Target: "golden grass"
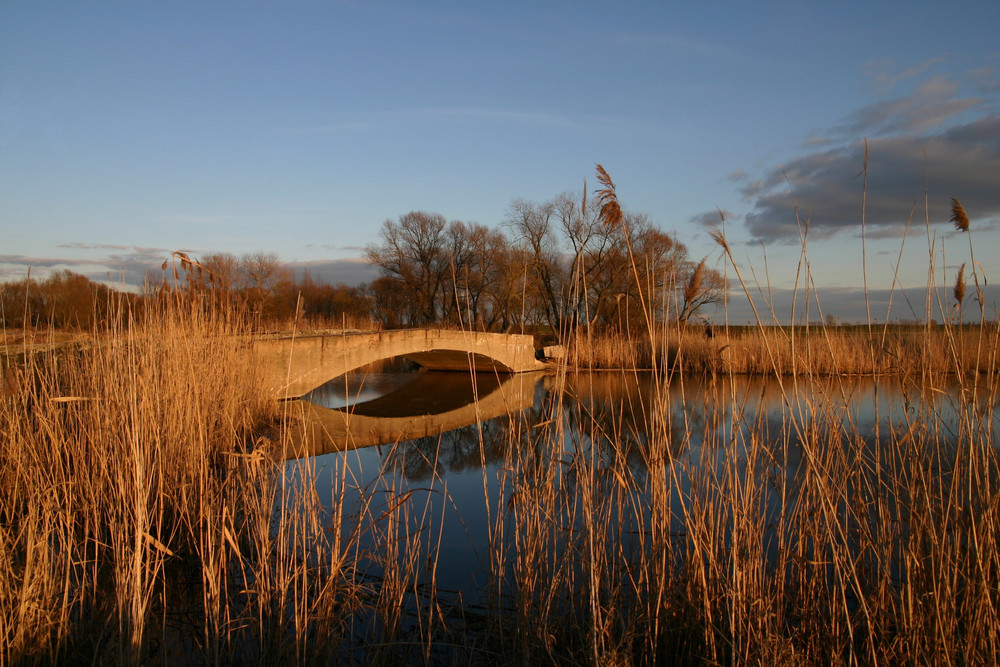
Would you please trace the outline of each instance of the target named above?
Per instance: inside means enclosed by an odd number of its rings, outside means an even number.
[[[746,327],[734,328],[714,327],[711,336],[706,335],[704,327],[665,327],[653,337],[659,341],[658,366],[684,372],[733,373],[741,375],[880,375],[884,374],[905,375],[916,373],[981,374],[994,371],[1000,345],[997,324],[986,323],[982,326],[936,326],[931,328],[909,325],[880,328],[870,333],[863,327]],[[591,370],[653,368],[653,353],[648,336],[610,332],[602,334],[580,334],[571,340],[568,359],[570,367]]]
[[[263,397],[237,331],[225,323],[170,309],[103,337],[99,345],[63,355],[31,354],[19,369],[19,391],[2,399],[3,448],[0,457],[0,627],[5,661],[163,662],[180,614],[194,618],[188,658],[207,662],[349,660],[381,662],[454,660],[645,664],[660,662],[987,662],[1000,648],[1000,502],[994,407],[998,397],[996,372],[946,379],[907,372],[892,381],[920,398],[874,436],[854,426],[841,375],[806,372],[820,362],[806,356],[795,379],[771,386],[784,410],[776,422],[769,401],[745,389],[736,366],[680,375],[667,367],[640,393],[633,370],[594,376],[556,374],[555,389],[531,417],[513,414],[496,481],[500,489],[487,497],[489,601],[481,612],[454,607],[434,585],[439,544],[427,506],[389,468],[354,506],[346,500],[353,484],[346,464],[336,468],[329,498],[308,491],[319,475],[313,461],[281,462],[295,420]],[[960,347],[995,331],[953,330],[948,337],[900,337],[898,354],[957,359]],[[696,351],[756,338],[710,339],[692,331],[672,340],[677,360],[690,365]],[[603,404],[589,388],[594,381],[620,385],[621,404]],[[955,423],[942,419],[942,402],[957,396]],[[785,333],[757,332],[776,351]],[[836,350],[859,346],[812,336]],[[643,350],[641,340],[625,339],[633,355]]]
[[[292,404],[267,402],[237,318],[168,302],[95,337],[95,343],[75,350],[27,350],[22,359],[5,358],[0,413],[0,662],[162,663],[179,659],[210,663],[415,662],[603,664],[995,664],[1000,653],[1000,468],[996,407],[1000,402],[998,325],[897,328],[723,329],[671,327],[615,337],[577,336],[540,407],[510,415],[502,442],[490,444],[478,433],[482,468],[485,508],[460,508],[465,516],[484,510],[490,537],[479,556],[486,580],[483,606],[467,607],[437,586],[439,556],[444,549],[431,495],[448,496],[445,481],[432,472],[433,495],[414,493],[391,446],[374,483],[362,487],[343,458],[322,474],[313,458],[286,462],[301,424]],[[897,406],[852,404],[849,374],[892,384],[902,398]],[[633,369],[646,365],[656,372],[569,373],[587,368]],[[621,401],[604,403],[598,384],[616,384]],[[874,430],[862,425],[861,409],[883,410]],[[764,391],[744,378],[756,375],[771,378]]]

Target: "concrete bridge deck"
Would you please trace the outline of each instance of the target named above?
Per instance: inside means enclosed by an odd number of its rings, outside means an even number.
[[[281,337],[258,339],[253,342],[252,349],[270,392],[277,398],[299,397],[330,380],[375,361],[403,356],[430,370],[441,370],[516,373],[545,369],[545,365],[537,360],[532,336],[524,335],[431,329],[408,329],[391,331]]]

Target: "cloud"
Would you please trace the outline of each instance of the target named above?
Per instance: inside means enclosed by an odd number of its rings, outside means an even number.
[[[984,99],[979,97],[955,97],[959,86],[953,81],[941,75],[931,77],[911,95],[877,102],[862,108],[850,115],[842,125],[835,129],[836,134],[850,136],[865,134],[869,136],[878,136],[903,132],[921,132],[937,127],[958,115],[984,105]]]
[[[328,251],[339,251],[365,253],[365,246],[351,245],[323,244],[308,243],[304,247],[309,249],[318,248]]]
[[[32,278],[44,279],[53,272],[67,269],[85,276],[94,281],[109,284],[119,289],[137,289],[143,285],[147,276],[156,283],[162,276],[161,262],[170,254],[163,249],[130,247],[131,252],[115,253],[83,259],[78,258],[26,256],[22,255],[0,255],[0,280],[19,280],[25,277],[30,269]],[[315,281],[324,283],[355,285],[371,281],[378,277],[378,269],[368,263],[365,258],[356,257],[330,260],[294,261],[285,263],[300,276],[307,270]],[[82,247],[86,244],[64,244],[60,247]]]
[[[792,289],[770,288],[765,292],[771,303],[759,292],[752,293],[755,306],[765,325],[777,323],[788,324],[794,320],[802,324],[807,318],[814,322],[823,321],[829,314],[840,324],[863,323],[867,321],[864,292],[855,288],[821,288],[811,296],[807,314],[802,290],[796,295]],[[926,320],[926,288],[869,289],[868,300],[874,322],[922,321]],[[755,317],[746,296],[738,287],[729,291],[728,314],[720,310],[706,312],[707,317],[718,325],[724,322],[727,314],[730,324],[754,323]],[[954,303],[951,285],[939,285],[932,297],[930,318],[940,323],[953,314]],[[995,319],[1000,311],[1000,285],[988,285],[983,288],[987,319]],[[967,295],[963,311],[965,321],[979,322],[979,307],[975,300]]]
[[[684,54],[727,60],[734,60],[739,59],[739,53],[726,43],[694,39],[689,36],[675,33],[632,32],[621,31],[611,34],[611,40],[623,46],[632,47],[654,47],[663,48]]]
[[[296,262],[289,262],[288,266],[294,270],[299,277],[307,270],[313,279],[321,283],[355,285],[373,281],[379,274],[377,267],[370,264],[363,258],[345,258],[333,260],[320,260]]]
[[[722,222],[722,216],[727,221],[732,221],[735,217],[734,213],[728,210],[716,208],[711,210],[700,213],[691,217],[689,221],[696,224],[706,226],[717,225]]]
[[[985,67],[968,72],[969,77],[974,83],[981,94],[987,95],[991,95],[1000,93],[1000,76],[995,68]]]
[[[118,249],[122,250],[127,249],[131,246],[103,244],[91,244],[79,242],[74,242],[72,243],[65,243],[59,244],[55,247],[62,248],[87,249]]]
[[[923,74],[935,65],[944,62],[945,58],[940,56],[916,64],[900,72],[893,71],[896,67],[895,61],[891,59],[882,59],[865,62],[862,66],[868,79],[868,87],[871,92],[885,94],[895,89],[898,84],[915,78]]]
[[[928,190],[929,216],[932,223],[948,223],[950,197],[959,197],[976,225],[990,224],[1000,213],[1000,114],[991,114],[932,133],[895,135],[874,138],[869,142],[867,190],[865,219],[873,234],[886,235],[900,233],[915,206],[922,221],[925,186]],[[760,180],[744,186],[741,194],[754,202],[752,211],[746,215],[746,226],[750,233],[766,242],[798,240],[797,214],[802,222],[808,221],[810,238],[827,238],[841,232],[859,230],[862,216],[861,206],[864,183],[865,146],[863,140],[810,152],[771,169]],[[906,121],[902,124],[913,128],[925,124]]]
[[[20,280],[28,275],[29,269],[33,278],[44,279],[53,272],[67,270],[83,275],[94,281],[109,284],[117,288],[128,286],[135,288],[142,285],[147,273],[157,278],[161,275],[161,264],[169,252],[163,249],[100,244],[66,243],[56,247],[70,249],[127,251],[96,255],[88,257],[55,257],[12,255],[0,255],[0,278],[7,280]]]

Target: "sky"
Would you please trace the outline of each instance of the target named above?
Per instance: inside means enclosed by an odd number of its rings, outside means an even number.
[[[734,281],[732,317],[750,317],[744,290],[705,225],[721,225],[747,290],[765,312],[772,300],[777,319],[825,314],[847,322],[865,317],[864,287],[873,319],[923,317],[928,283],[938,288],[944,310],[960,264],[984,281],[988,316],[1000,299],[1000,155],[1000,2],[711,2],[417,2],[293,0],[282,2],[61,2],[6,0],[0,14],[0,281],[67,269],[120,286],[137,286],[173,252],[274,252],[284,262],[331,282],[357,283],[377,276],[363,257],[385,221],[417,209],[490,226],[501,225],[514,198],[544,202],[566,191],[596,190],[595,163],[610,172],[623,207],[649,217]],[[971,237],[949,224],[951,196],[961,199],[971,221]]]

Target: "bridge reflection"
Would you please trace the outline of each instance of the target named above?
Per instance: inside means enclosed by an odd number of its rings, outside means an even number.
[[[446,373],[428,372],[396,391],[376,399],[345,408],[326,408],[304,400],[293,401],[292,407],[301,418],[301,427],[294,430],[292,449],[286,453],[286,458],[300,458],[440,435],[449,431],[530,408],[534,405],[536,387],[545,374],[540,372],[499,376],[495,373]]]

